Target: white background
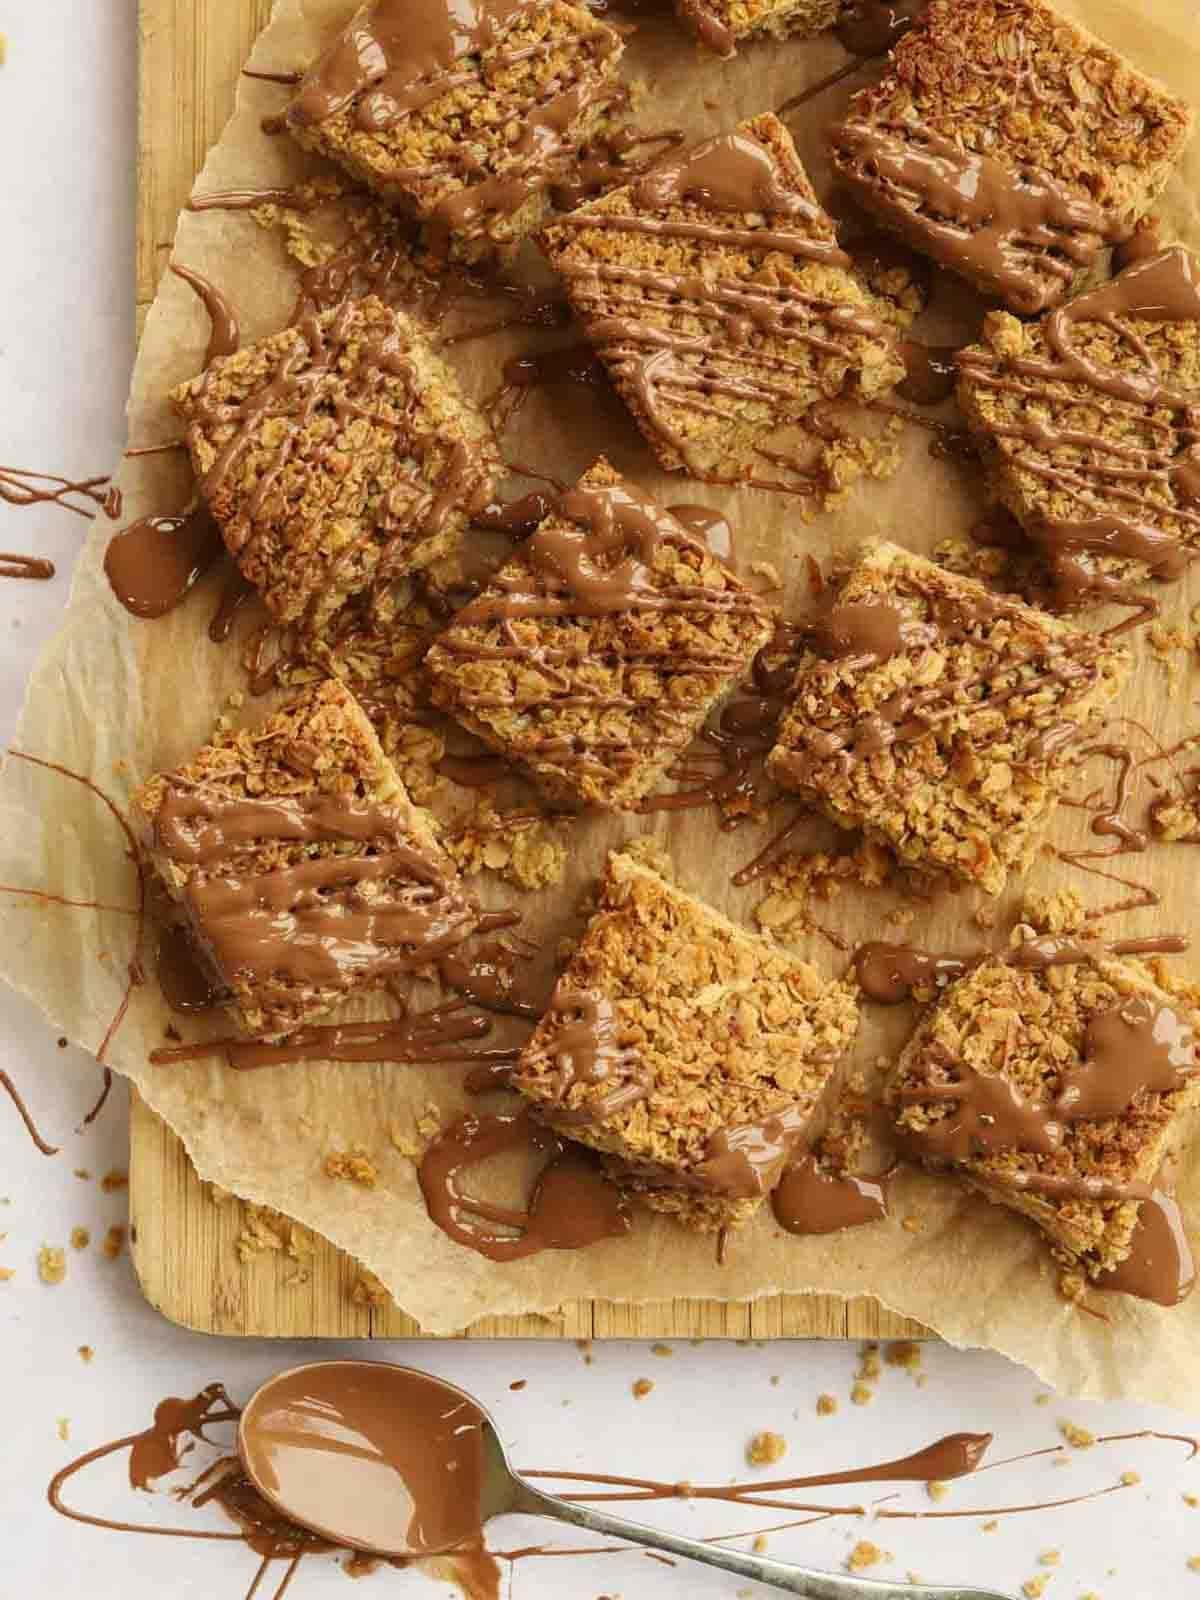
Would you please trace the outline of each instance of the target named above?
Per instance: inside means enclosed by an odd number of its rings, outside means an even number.
[[[50,1161],[35,1153],[7,1102],[0,1097],[0,1260],[16,1274],[0,1288],[0,1600],[82,1594],[90,1600],[171,1596],[243,1600],[258,1562],[242,1545],[155,1539],[101,1531],[56,1518],[44,1500],[51,1473],[84,1450],[147,1426],[160,1397],[191,1394],[217,1378],[239,1399],[272,1370],[311,1353],[314,1347],[207,1339],[167,1325],[141,1301],[127,1257],[112,1265],[97,1250],[107,1225],[123,1220],[124,1195],[102,1195],[95,1179],[126,1162],[126,1101],[118,1091],[95,1129],[74,1132],[99,1078],[95,1066],[57,1043],[27,1005],[0,989],[0,1056],[61,1155]],[[815,1473],[903,1454],[950,1430],[995,1430],[994,1458],[1057,1443],[1061,1418],[1109,1433],[1143,1427],[1189,1432],[1188,1416],[1046,1399],[1034,1377],[992,1356],[927,1349],[925,1386],[886,1366],[869,1407],[849,1403],[857,1351],[792,1341],[758,1349],[709,1343],[660,1357],[641,1345],[596,1346],[589,1365],[574,1344],[424,1344],[373,1349],[448,1375],[492,1406],[518,1463],[717,1482],[748,1476],[743,1447],[755,1430],[776,1429],[791,1443],[784,1470]],[[10,0],[0,11],[9,57],[0,74],[0,463],[80,476],[108,470],[124,443],[122,407],[132,358],[136,27],[132,0]],[[892,1507],[933,1510],[1002,1506],[1082,1494],[1139,1471],[1139,1485],[1077,1507],[1006,1518],[989,1534],[977,1518],[937,1522],[833,1521],[772,1537],[772,1554],[839,1566],[856,1540],[868,1537],[896,1556],[873,1574],[983,1583],[1014,1593],[1041,1572],[1052,1600],[1200,1598],[1200,1575],[1185,1564],[1200,1548],[1200,1515],[1182,1496],[1200,1489],[1200,1465],[1179,1445],[1145,1440],[1024,1463],[958,1485],[935,1507],[919,1486],[901,1490]],[[16,509],[0,503],[0,547],[50,555],[61,569],[53,584],[0,583],[0,736],[11,735],[26,672],[66,599],[70,565],[86,524],[58,508]],[[740,1581],[621,1555],[520,1562],[504,1580],[520,1600],[735,1596]],[[198,1520],[160,1495],[133,1495],[118,1460],[75,1482],[75,1502],[125,1520]],[[676,1525],[704,1534],[767,1526],[787,1514],[694,1504],[650,1508]],[[36,1255],[42,1243],[63,1244],[77,1223],[91,1228],[93,1247],[70,1255],[68,1281],[53,1289],[37,1282]],[[347,1592],[341,1567],[329,1558],[304,1564],[289,1599]],[[419,1596],[448,1591],[422,1574],[385,1570],[364,1580],[366,1592]],[[814,1399],[824,1390],[839,1397],[838,1415],[819,1420]],[[534,1528],[500,1530],[499,1546],[528,1544]],[[630,1384],[641,1375],[655,1380],[653,1394],[636,1402]],[[1062,1550],[1058,1567],[1040,1566],[1041,1552]],[[90,1366],[75,1353],[82,1343],[96,1349]],[[57,1419],[69,1418],[69,1443],[58,1438]],[[1180,1406],[1200,1412],[1196,1396],[1180,1394]],[[270,1600],[275,1585],[264,1580],[256,1600]]]

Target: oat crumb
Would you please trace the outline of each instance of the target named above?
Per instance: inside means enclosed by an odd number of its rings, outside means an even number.
[[[94,1349],[89,1345],[85,1344],[78,1347],[77,1353],[82,1361],[86,1364],[90,1364],[94,1358]]]
[[[923,1353],[920,1345],[913,1341],[896,1341],[886,1347],[884,1359],[888,1365],[900,1368],[914,1375],[922,1367]]]
[[[768,1538],[766,1534],[760,1534],[755,1537],[752,1546],[754,1553],[762,1553],[766,1551],[768,1547]]]
[[[15,1275],[15,1269],[4,1267],[0,1267],[0,1283],[7,1282],[11,1280]]]
[[[1121,1484],[1128,1487],[1137,1485],[1142,1481],[1139,1473],[1135,1471],[1130,1470],[1122,1472],[1120,1480]]]
[[[72,1231],[70,1237],[71,1246],[76,1250],[85,1250],[90,1243],[90,1232],[86,1227],[76,1226]]]
[[[783,1459],[788,1449],[787,1441],[782,1435],[769,1431],[763,1431],[753,1436],[746,1446],[746,1459],[751,1466],[773,1465]]]
[[[118,1169],[112,1169],[100,1179],[100,1186],[103,1192],[108,1193],[116,1192],[127,1187],[128,1183],[128,1176],[126,1171]]]
[[[981,1530],[987,1533],[997,1532],[999,1528],[999,1523],[998,1519],[991,1519],[981,1524]]]
[[[837,1399],[833,1394],[824,1393],[818,1396],[816,1403],[816,1411],[818,1415],[823,1417],[835,1415],[839,1407]]]
[[[43,1246],[38,1252],[37,1263],[39,1277],[43,1283],[53,1286],[63,1283],[67,1272],[65,1251],[58,1247]]]
[[[1059,1424],[1059,1430],[1065,1440],[1075,1449],[1084,1449],[1091,1448],[1096,1442],[1096,1436],[1088,1429],[1074,1424],[1063,1419]]]
[[[891,1556],[872,1542],[861,1539],[854,1547],[846,1561],[846,1569],[852,1573],[860,1571],[890,1560]]]
[[[1189,1507],[1194,1508],[1200,1506],[1200,1497],[1193,1493],[1185,1492],[1182,1495],[1183,1500]]]
[[[397,1121],[392,1121],[389,1126],[389,1136],[392,1146],[401,1154],[407,1158],[415,1161],[420,1159],[423,1152],[423,1147],[420,1141],[409,1132]]]
[[[1044,1594],[1050,1575],[1044,1574],[1026,1580],[1022,1585],[1021,1593],[1028,1600],[1039,1600]]]
[[[376,1188],[378,1180],[377,1170],[363,1147],[356,1147],[353,1151],[329,1152],[324,1160],[324,1172],[330,1179],[350,1181],[368,1189]]]
[[[1038,1557],[1040,1564],[1050,1567],[1058,1566],[1061,1562],[1061,1551],[1057,1549],[1049,1549],[1042,1552]]]
[[[651,1354],[657,1357],[664,1358],[673,1356],[673,1347],[664,1343],[657,1343],[651,1346]]]
[[[632,1388],[632,1392],[635,1399],[642,1399],[648,1396],[654,1390],[654,1385],[653,1381],[646,1378],[640,1378],[633,1383]]]
[[[1035,1395],[1034,1400],[1035,1405],[1041,1406],[1045,1406],[1049,1404],[1051,1399],[1051,1392],[1045,1392]]]
[[[933,1480],[926,1483],[926,1491],[930,1499],[937,1501],[945,1500],[949,1492],[949,1486],[945,1481]]]
[[[1188,1559],[1187,1564],[1188,1569],[1194,1572],[1200,1572],[1200,1556],[1193,1556]]]
[[[852,1386],[850,1397],[853,1404],[860,1406],[870,1404],[874,1397],[874,1392],[867,1383],[857,1382]]]
[[[89,1169],[83,1168],[75,1168],[73,1174],[76,1178],[85,1181],[90,1181],[92,1175]]]
[[[107,1231],[101,1246],[103,1253],[108,1260],[114,1261],[121,1255],[125,1240],[126,1231],[123,1225],[113,1225]]]
[[[904,1230],[912,1234],[917,1234],[923,1231],[924,1224],[922,1219],[915,1215],[911,1214],[904,1217],[901,1224]]]
[[[67,1442],[70,1437],[70,1420],[66,1417],[59,1417],[56,1421],[56,1429],[58,1438],[63,1442]]]

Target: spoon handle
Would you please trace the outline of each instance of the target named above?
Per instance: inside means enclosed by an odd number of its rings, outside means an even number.
[[[913,1585],[821,1572],[691,1539],[554,1497],[518,1479],[519,1494],[510,1508],[513,1512],[546,1516],[599,1535],[608,1536],[706,1564],[811,1600],[1008,1600],[1004,1595],[971,1587]]]

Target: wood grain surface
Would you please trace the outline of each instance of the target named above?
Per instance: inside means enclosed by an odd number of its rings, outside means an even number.
[[[302,1267],[284,1252],[263,1251],[241,1262],[236,1242],[245,1222],[241,1205],[215,1202],[198,1177],[179,1139],[135,1095],[132,1109],[130,1191],[132,1257],[145,1295],[166,1317],[195,1330],[227,1335],[403,1338],[420,1335],[420,1328],[397,1308],[359,1304],[351,1297],[357,1274],[354,1261],[322,1240]],[[176,220],[209,146],[217,139],[232,106],[237,78],[255,35],[268,20],[271,0],[140,0],[139,190],[136,293],[140,329],[170,251]],[[596,1338],[897,1338],[921,1336],[925,1330],[867,1300],[849,1301],[819,1296],[777,1296],[747,1305],[693,1300],[630,1305],[585,1301],[565,1305],[558,1316],[490,1317],[471,1328],[469,1337]]]

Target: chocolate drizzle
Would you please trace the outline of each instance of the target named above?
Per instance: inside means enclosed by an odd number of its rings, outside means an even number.
[[[1018,420],[994,427],[998,438],[1014,440],[1013,466],[1036,477],[1078,509],[1069,517],[1030,524],[1025,531],[1050,565],[1063,603],[1077,603],[1093,595],[1138,604],[1121,585],[1095,569],[1096,557],[1111,556],[1143,562],[1155,578],[1177,579],[1189,564],[1189,546],[1200,536],[1200,468],[1193,417],[1200,392],[1166,378],[1137,324],[1200,323],[1200,287],[1195,260],[1183,247],[1175,246],[1132,265],[1116,277],[1052,312],[1043,325],[1049,357],[1002,357],[977,348],[963,353],[959,362],[970,384],[1024,397],[1035,404],[1043,384],[1070,384],[1128,411],[1144,443],[1120,444],[1095,432],[1057,425],[1026,409]],[[1082,325],[1103,326],[1137,361],[1129,372],[1081,349],[1074,335]],[[1081,459],[1062,461],[1059,453],[1069,448]]]
[[[0,1086],[9,1096],[35,1147],[43,1155],[49,1157],[59,1154],[59,1147],[52,1146],[42,1137],[24,1100],[8,1073],[0,1068]]]
[[[636,1050],[623,1041],[622,1029],[613,1003],[601,992],[557,989],[548,1012],[556,1027],[540,1051],[551,1062],[550,1094],[545,1098],[549,1117],[557,1126],[568,1127],[602,1121],[646,1098],[652,1083]]]
[[[720,404],[722,396],[782,408],[794,404],[793,363],[781,352],[765,357],[755,346],[762,337],[799,342],[827,355],[841,354],[851,337],[885,337],[884,326],[862,305],[833,301],[792,281],[774,284],[752,278],[702,276],[698,273],[629,267],[555,248],[554,264],[572,283],[593,343],[615,377],[631,386],[642,414],[661,439],[688,460],[688,440],[674,413],[733,419]],[[786,183],[769,148],[743,129],[664,157],[631,186],[629,210],[584,208],[555,220],[555,230],[610,230],[666,240],[697,241],[734,250],[781,253],[799,268],[806,262],[850,266],[819,206]],[[702,333],[675,331],[643,315],[664,303],[705,327]],[[754,208],[767,219],[761,229],[741,220]]]
[[[98,508],[112,515],[120,515],[115,508],[118,492],[105,475],[78,480],[20,469],[0,466],[0,501],[19,508],[48,504],[54,504],[90,520]],[[75,499],[82,500],[83,504],[74,503]]]
[[[428,1213],[435,1225],[457,1242],[496,1262],[512,1262],[548,1249],[577,1249],[630,1232],[630,1218],[623,1195],[605,1179],[594,1158],[577,1148],[569,1148],[525,1114],[462,1118],[437,1137],[423,1155],[418,1174]],[[499,1206],[463,1193],[458,1180],[463,1170],[504,1151],[548,1151],[551,1158],[536,1181],[528,1211]]]
[[[852,118],[832,132],[835,168],[854,188],[885,209],[893,227],[945,267],[983,282],[1022,314],[1034,315],[1062,298],[1076,273],[1092,265],[1103,245],[1115,236],[1112,222],[1101,206],[1044,171],[1014,173],[993,156],[967,151],[913,117],[877,124]]]
[[[404,815],[394,808],[323,795],[267,800],[219,796],[168,785],[155,822],[156,846],[174,863],[199,869],[184,890],[183,901],[202,949],[225,979],[250,982],[261,995],[297,983],[332,989],[377,984],[398,973],[411,972],[455,948],[479,925],[479,911],[455,886],[447,870],[412,844]],[[244,852],[271,842],[282,845],[351,844],[357,853],[296,858],[291,865],[247,874]]]
[[[56,575],[56,568],[53,562],[48,559],[11,552],[0,552],[0,578],[39,581],[48,581]]]

